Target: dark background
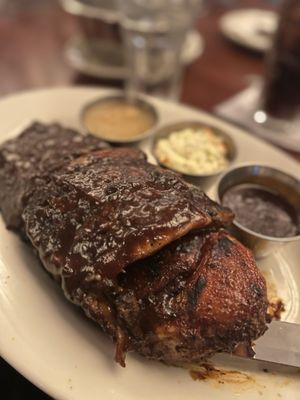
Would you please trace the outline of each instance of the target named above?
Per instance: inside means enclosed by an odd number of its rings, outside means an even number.
[[[66,64],[63,53],[65,44],[68,38],[78,31],[78,26],[75,18],[63,12],[56,0],[0,0],[0,96],[34,88],[49,86],[79,84],[107,85],[121,87],[123,82],[98,80],[77,74]],[[262,55],[242,49],[223,38],[218,29],[218,19],[224,12],[233,7],[272,8],[277,1],[257,0],[242,0],[238,1],[230,0],[210,0],[210,8],[206,14],[199,19],[197,26],[205,41],[205,50],[201,57],[185,69],[181,102],[212,112],[214,106],[241,90],[247,86],[246,77],[251,74],[262,75],[264,68]],[[51,399],[28,382],[3,360],[0,358],[0,377],[1,399],[10,400],[41,400]],[[300,155],[293,154],[299,161]]]

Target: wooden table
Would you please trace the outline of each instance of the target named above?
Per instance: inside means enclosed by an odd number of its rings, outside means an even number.
[[[80,84],[94,84],[121,86],[123,82],[110,82],[102,80],[97,80],[75,73],[66,63],[64,57],[64,47],[68,38],[72,37],[78,30],[75,18],[64,13],[56,2],[52,0],[28,0],[24,2],[17,0],[9,0],[4,8],[0,12],[0,96],[11,94],[19,91],[48,86]],[[243,89],[246,85],[245,77],[250,74],[262,75],[263,71],[263,61],[261,56],[242,49],[232,44],[222,37],[218,29],[218,19],[227,8],[214,5],[205,16],[199,19],[198,28],[205,41],[205,50],[201,57],[186,69],[183,83],[182,102],[212,112],[214,106]],[[0,363],[0,385],[2,390],[8,388],[10,395],[5,396],[7,400],[30,399],[45,399],[49,397],[36,389],[2,361]],[[241,7],[269,7],[269,2],[261,0],[240,0],[232,3]],[[300,161],[299,153],[292,155]],[[208,3],[216,3],[212,0]]]

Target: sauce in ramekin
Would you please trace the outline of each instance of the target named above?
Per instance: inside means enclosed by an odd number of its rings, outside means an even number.
[[[222,197],[222,204],[231,208],[235,215],[235,220],[246,228],[263,235],[277,238],[292,237],[300,234],[300,217],[294,207],[282,196],[261,185],[253,184],[239,184],[228,189]]]
[[[119,141],[125,141],[137,138],[152,128],[156,122],[155,114],[151,111],[150,107],[144,107],[137,102],[130,102],[120,98],[113,98],[109,99],[105,99],[94,103],[85,110],[82,120],[85,127],[90,133],[108,140]]]

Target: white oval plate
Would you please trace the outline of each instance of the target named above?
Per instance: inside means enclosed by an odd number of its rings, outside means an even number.
[[[114,347],[95,325],[82,315],[79,310],[66,301],[61,291],[43,270],[29,247],[20,241],[16,235],[6,230],[0,219],[0,349],[2,356],[28,379],[55,398],[59,399],[86,400],[104,399],[109,400],[121,400],[202,399],[227,400],[243,396],[243,400],[265,399],[296,399],[300,391],[300,375],[289,371],[269,373],[262,372],[255,363],[245,364],[239,361],[233,368],[240,372],[217,380],[193,381],[187,370],[165,366],[157,362],[151,362],[136,355],[128,355],[126,369],[121,368],[113,361]],[[111,90],[96,88],[59,88],[24,93],[6,98],[0,102],[0,141],[14,134],[25,124],[33,120],[48,122],[58,121],[68,126],[79,127],[79,112],[82,106],[96,97],[111,94]],[[268,163],[300,177],[300,165],[272,146],[210,115],[189,108],[155,99],[150,99],[160,111],[160,124],[182,120],[200,120],[227,130],[237,143],[238,151],[238,162],[247,161]],[[299,246],[293,244],[263,261],[261,266],[275,285],[287,308],[284,318],[290,321],[300,322],[299,302],[300,280],[299,260],[300,256]]]
[[[270,48],[272,41],[272,37],[277,26],[277,14],[272,11],[257,9],[240,9],[227,12],[221,17],[219,25],[223,35],[234,42],[244,47],[260,52],[264,53]]]

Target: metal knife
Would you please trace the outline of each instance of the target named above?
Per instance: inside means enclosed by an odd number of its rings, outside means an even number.
[[[255,353],[252,358],[256,360],[270,362],[278,364],[300,368],[300,324],[277,321],[273,321],[268,325],[268,329],[263,336],[256,340],[253,349]]]
[[[253,348],[242,347],[240,351],[236,351],[231,354],[219,353],[212,357],[212,362],[216,362],[216,365],[238,369],[243,365],[247,369],[251,369],[251,365],[258,364],[261,370],[268,369],[268,366],[287,372],[290,368],[300,368],[300,324],[277,321],[273,321],[268,325],[268,329],[262,337],[255,341]]]

